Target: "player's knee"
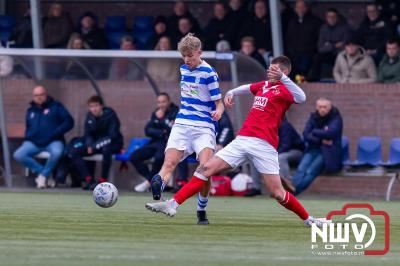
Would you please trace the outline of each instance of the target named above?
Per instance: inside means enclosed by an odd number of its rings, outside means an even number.
[[[277,200],[278,201],[282,201],[284,197],[284,189],[280,187],[274,187],[276,188],[272,188],[270,192],[271,192],[271,197]]]
[[[164,165],[163,163],[163,168],[165,168],[167,170],[172,171],[175,167],[175,163],[171,160],[165,160]]]

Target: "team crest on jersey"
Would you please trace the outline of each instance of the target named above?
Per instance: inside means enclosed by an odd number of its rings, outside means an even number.
[[[269,98],[257,96],[254,99],[253,108],[263,111],[266,105],[267,105],[268,99]]]

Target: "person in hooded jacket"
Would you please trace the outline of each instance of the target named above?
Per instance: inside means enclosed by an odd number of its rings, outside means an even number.
[[[325,98],[319,98],[316,103],[316,111],[311,113],[303,133],[303,138],[306,144],[306,149],[304,154],[292,179],[292,184],[289,182],[285,182],[288,187],[297,195],[307,189],[317,176],[324,171],[327,173],[332,173],[339,172],[342,168],[342,150],[341,145],[343,126],[342,118],[338,109],[332,105],[331,101]]]
[[[112,162],[112,156],[120,152],[123,146],[123,137],[120,131],[120,122],[116,113],[112,108],[104,106],[104,103],[101,97],[96,95],[89,98],[87,102],[89,110],[86,116],[84,131],[83,143],[74,145],[69,151],[69,156],[72,160],[73,165],[79,172],[86,183],[83,189],[93,189],[98,183],[107,182]],[[97,180],[91,175],[83,158],[94,154],[101,154],[103,155],[101,175]]]
[[[74,124],[73,118],[63,105],[48,95],[46,90],[43,86],[39,85],[33,89],[33,99],[26,113],[26,125],[25,138],[23,144],[14,152],[14,159],[29,169],[34,173],[38,175],[35,180],[38,189],[47,187],[47,180],[55,168],[64,151],[64,142],[65,144],[64,134],[73,128]],[[34,159],[34,156],[45,151],[50,154],[44,166]]]
[[[136,192],[144,192],[149,190],[151,178],[157,173],[159,172],[164,161],[164,153],[170,132],[179,109],[170,99],[170,97],[167,93],[161,92],[157,98],[157,108],[151,115],[150,121],[146,124],[145,131],[145,135],[150,138],[150,142],[132,153],[130,158],[131,162],[136,169],[138,173],[147,179],[134,187]],[[144,163],[151,158],[155,158],[150,169],[148,163]]]

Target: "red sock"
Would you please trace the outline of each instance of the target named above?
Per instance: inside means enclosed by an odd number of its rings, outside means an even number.
[[[298,215],[302,220],[306,220],[309,216],[308,212],[307,212],[303,206],[290,192],[286,191],[284,198],[281,202],[279,202],[281,205],[287,209],[292,211]]]
[[[206,181],[195,176],[193,176],[188,183],[183,186],[175,195],[174,197],[175,201],[179,204],[181,204],[189,198],[200,191],[205,183],[206,183]]]

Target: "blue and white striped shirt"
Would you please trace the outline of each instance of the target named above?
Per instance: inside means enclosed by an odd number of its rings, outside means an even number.
[[[216,108],[214,101],[221,99],[222,97],[220,92],[218,75],[212,67],[208,63],[203,60],[201,64],[197,68],[191,69],[186,65],[182,65],[180,68],[181,76],[181,103],[180,110],[176,118],[175,123],[178,124],[210,128],[214,131],[216,131],[215,125],[215,121],[212,120],[211,114]]]

